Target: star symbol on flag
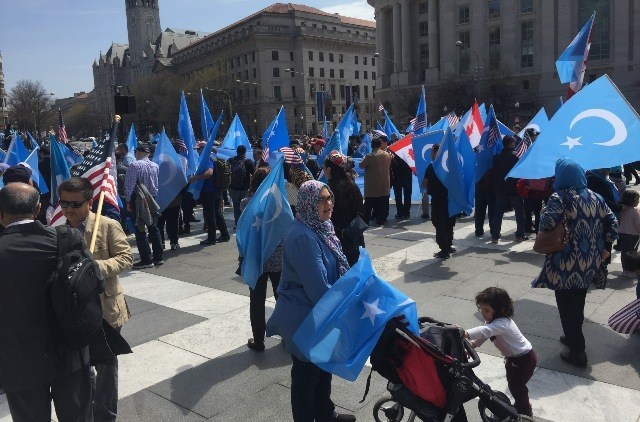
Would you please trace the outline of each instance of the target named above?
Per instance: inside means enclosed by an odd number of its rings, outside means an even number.
[[[257,216],[256,215],[254,224],[251,226],[256,227],[256,230],[260,230],[262,223],[262,218],[261,218]]]
[[[365,311],[361,318],[361,319],[368,318],[373,325],[375,325],[375,319],[376,315],[387,313],[378,307],[379,302],[379,298],[371,303],[367,303],[366,301],[362,301],[365,308]]]
[[[579,142],[581,138],[580,137],[576,138],[567,137],[567,142],[560,144],[561,145],[565,145],[569,147],[569,150],[576,146],[580,146],[584,145]]]

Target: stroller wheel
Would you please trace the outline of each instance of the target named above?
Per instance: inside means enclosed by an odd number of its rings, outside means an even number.
[[[404,415],[404,410],[403,406],[390,397],[383,397],[376,402],[373,408],[373,414],[375,422],[400,422]]]
[[[478,407],[481,418],[483,422],[509,422],[517,420],[508,415],[496,415],[489,407],[493,406],[488,406],[484,399],[480,399],[478,403]],[[493,391],[493,395],[498,399],[504,403],[510,406],[510,401],[508,397],[504,393],[497,391]]]

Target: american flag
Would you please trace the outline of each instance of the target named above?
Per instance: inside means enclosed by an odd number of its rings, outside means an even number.
[[[293,148],[287,147],[283,147],[278,150],[284,154],[284,162],[290,164],[303,164],[303,161],[301,157]]]
[[[516,145],[514,151],[517,157],[520,158],[528,149],[531,146],[532,142],[530,137],[526,131],[525,132],[522,139],[518,137],[516,137]]]
[[[492,148],[497,142],[497,141],[501,139],[501,136],[498,125],[494,123],[490,124],[488,137],[487,138],[486,145],[487,149]]]
[[[173,141],[173,145],[174,144],[177,151],[178,152],[186,157],[188,153],[188,151],[187,147],[185,143],[182,139],[180,139]]]
[[[94,188],[93,197],[94,202],[98,200],[101,191],[104,191],[104,200],[119,209],[116,182],[116,175],[115,166],[112,166],[113,152],[113,144],[108,140],[101,140],[97,144],[74,170],[71,174],[72,178],[78,176],[88,179]],[[50,223],[51,226],[63,224],[66,220],[62,214],[62,209],[58,204]]]
[[[413,130],[414,132],[427,127],[427,123],[425,114],[421,114],[412,119],[411,122],[413,126]]]
[[[448,123],[450,128],[455,129],[457,126],[460,120],[460,118],[452,111],[445,117]]]
[[[61,111],[60,107],[58,111],[59,117],[58,140],[58,141],[66,144],[67,142],[67,135],[64,122]]]
[[[381,102],[379,105],[379,110],[380,114],[382,114],[383,115],[385,111],[385,109],[383,105],[382,104]]]

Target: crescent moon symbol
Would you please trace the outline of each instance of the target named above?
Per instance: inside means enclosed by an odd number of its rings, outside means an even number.
[[[422,149],[421,153],[422,157],[425,161],[430,161],[430,157],[428,160],[425,155],[427,151],[428,151],[432,148],[433,144],[426,144]]]
[[[628,133],[625,125],[618,116],[610,111],[603,109],[588,109],[578,114],[572,121],[570,125],[570,130],[578,122],[586,118],[593,117],[597,117],[607,121],[611,124],[615,132],[611,140],[606,142],[594,143],[595,144],[609,147],[618,145],[624,142],[627,138]]]
[[[441,163],[444,170],[444,171],[448,173],[449,171],[448,166],[447,168],[448,152],[449,154],[448,150],[446,151],[444,151],[442,156]]]
[[[168,177],[161,178],[165,180],[158,185],[163,186],[167,185],[174,180],[177,173],[177,170],[175,165],[172,166],[172,161],[170,155],[165,153],[161,153],[158,157],[160,162],[160,166],[159,177],[161,173],[163,177],[164,175],[168,172]]]
[[[273,217],[267,221],[263,222],[263,224],[269,223],[273,221],[278,218],[281,213],[283,208],[282,197],[281,191],[279,190],[278,186],[274,184],[271,188],[262,195],[260,202],[261,202],[271,193],[274,197],[276,204],[276,210]]]

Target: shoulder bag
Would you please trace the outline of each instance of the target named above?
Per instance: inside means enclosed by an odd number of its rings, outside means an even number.
[[[350,222],[348,226],[343,229],[343,236],[355,243],[357,243],[360,238],[363,234],[365,230],[369,228],[369,227],[360,216],[356,215],[356,217]]]
[[[555,227],[550,230],[543,231],[539,231],[536,237],[533,248],[534,251],[541,254],[552,254],[560,251],[567,245],[569,238],[569,232],[568,227],[567,214],[562,197],[558,193],[562,206],[562,219]]]

